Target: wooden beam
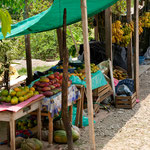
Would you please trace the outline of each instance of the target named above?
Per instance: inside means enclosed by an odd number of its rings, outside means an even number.
[[[94,36],[96,41],[100,40],[99,39],[98,26],[99,28],[98,23],[98,14],[94,16],[95,20],[95,24],[96,22],[95,26],[96,25],[94,29]]]
[[[86,0],[81,0],[81,4],[82,20],[83,37],[84,47],[84,55],[85,65],[86,79],[86,83],[87,89],[86,87],[87,92],[87,96],[88,110],[89,126],[89,144],[90,142],[89,148],[90,150],[94,150],[96,149],[95,142],[94,128],[93,117],[93,103],[92,92],[91,75],[90,58],[90,51],[88,37],[88,24],[87,7]]]
[[[133,59],[132,46],[132,37],[131,40],[128,46],[127,47],[127,69],[129,77],[131,77],[132,79],[133,73],[132,67],[133,63]],[[127,4],[127,21],[129,24],[132,20],[131,7],[131,0],[126,0]]]
[[[32,72],[32,61],[31,54],[30,39],[30,35],[25,35],[25,45],[26,55],[26,59],[27,73],[27,82],[26,83],[27,85],[31,83],[33,79]],[[25,0],[24,16],[24,19],[27,19],[28,17],[28,9],[27,4],[28,0]]]
[[[106,55],[112,62],[113,63],[112,59],[113,61],[112,54],[112,17],[111,8],[110,7],[106,9],[105,12],[105,45]]]
[[[71,126],[70,120],[68,112],[68,64],[69,64],[68,60],[69,56],[66,44],[66,32],[67,28],[66,24],[67,18],[67,13],[66,9],[64,9],[63,24],[63,73],[62,90],[62,118],[64,125],[67,135],[68,150],[73,150],[73,142]]]
[[[138,99],[139,97],[139,7],[138,9],[139,5],[139,0],[134,0],[134,59],[135,57],[134,64],[134,79],[135,83],[133,84],[135,84],[135,88],[137,96]]]

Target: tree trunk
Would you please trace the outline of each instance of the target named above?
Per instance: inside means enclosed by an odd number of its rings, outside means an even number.
[[[30,35],[25,35],[25,45],[26,55],[26,59],[27,73],[27,79],[26,84],[29,85],[32,81],[33,80],[32,73],[32,65],[31,54],[30,39]],[[27,4],[27,0],[25,0],[24,16],[24,19],[27,19],[28,17],[28,11]]]
[[[63,29],[59,28],[57,30],[57,36],[59,48],[59,52],[60,60],[63,60],[63,35],[62,30]]]
[[[71,125],[68,112],[68,56],[69,56],[66,45],[66,9],[64,9],[63,26],[63,74],[62,91],[62,117],[65,128],[67,135],[68,150],[73,150],[73,143],[72,134]]]

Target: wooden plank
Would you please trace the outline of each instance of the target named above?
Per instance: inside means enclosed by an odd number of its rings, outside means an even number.
[[[135,19],[134,24],[135,22],[134,27],[134,51],[135,49],[134,56],[135,60],[134,67],[134,79],[135,83],[134,81],[136,93],[137,94],[137,98],[139,98],[139,9],[138,11],[139,7],[139,0],[134,0],[134,17]]]
[[[10,139],[11,141],[10,142],[11,150],[16,150],[15,141],[15,122],[13,114],[10,121]]]
[[[111,7],[110,7],[106,9],[105,12],[105,44],[106,56],[112,61],[113,60],[112,55],[112,18]]]
[[[129,78],[130,76],[132,79],[133,72],[132,74],[133,69],[132,71],[133,58],[132,45],[132,37],[131,40],[128,46],[127,47],[127,51],[128,49],[127,54],[127,66]],[[127,6],[127,21],[129,24],[132,20],[131,7],[131,0],[126,0]]]
[[[117,105],[116,103],[116,108],[124,108],[131,109],[131,106],[129,105]]]
[[[86,77],[86,81],[87,89],[86,87],[87,93],[86,91],[87,95],[88,109],[89,127],[89,149],[94,150],[96,149],[95,142],[94,124],[93,121],[93,105],[92,90],[91,79],[91,75],[90,58],[90,51],[88,37],[89,37],[88,34],[88,24],[87,7],[86,0],[81,0],[81,6],[82,22],[83,35],[84,47],[84,53],[85,67]]]
[[[53,118],[51,116],[50,112],[48,112],[49,124],[49,135],[48,140],[49,144],[52,144],[53,142]]]
[[[27,108],[27,110],[23,109],[22,109],[15,113],[14,111],[14,119],[16,120],[34,111],[38,109],[39,105],[39,102],[35,102],[35,103],[29,106],[23,108]]]
[[[102,97],[100,96],[102,96],[111,90],[113,89],[110,88],[106,88],[106,89],[99,93],[98,92],[98,96]]]
[[[121,100],[116,102],[117,105],[122,104],[131,104],[131,101],[130,100],[122,101]]]
[[[134,101],[132,105],[132,108],[136,105],[136,101]]]
[[[0,121],[4,121],[9,122],[11,118],[12,113],[8,111],[2,111],[4,112],[0,112]]]
[[[97,113],[99,109],[100,106],[99,105],[100,101],[101,102],[105,99],[113,94],[113,91],[112,90],[108,92],[101,97],[100,97],[96,100],[97,101],[95,102],[99,104],[95,104],[94,105],[94,109],[95,113]]]
[[[98,93],[103,91],[105,89],[109,87],[110,87],[108,83],[107,85],[101,86],[103,87],[98,88]]]

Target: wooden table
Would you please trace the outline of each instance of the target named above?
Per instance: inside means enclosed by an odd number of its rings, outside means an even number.
[[[41,139],[41,100],[45,97],[43,96],[39,98],[29,104],[25,107],[21,109],[17,112],[5,111],[0,112],[0,121],[2,121],[9,122],[10,128],[10,142],[11,150],[16,150],[15,141],[15,121],[20,118],[36,110],[37,110],[37,116],[38,132],[38,138]]]

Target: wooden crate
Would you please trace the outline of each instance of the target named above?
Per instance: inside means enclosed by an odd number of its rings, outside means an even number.
[[[116,108],[126,108],[131,109],[135,106],[136,102],[136,92],[131,96],[116,96],[115,99],[115,104]]]
[[[100,108],[99,103],[101,102],[105,99],[113,94],[113,91],[110,85],[109,86],[109,82],[107,85],[101,87],[94,90],[93,91],[93,101],[97,104],[94,104],[94,110],[96,114],[99,110],[99,106]]]

